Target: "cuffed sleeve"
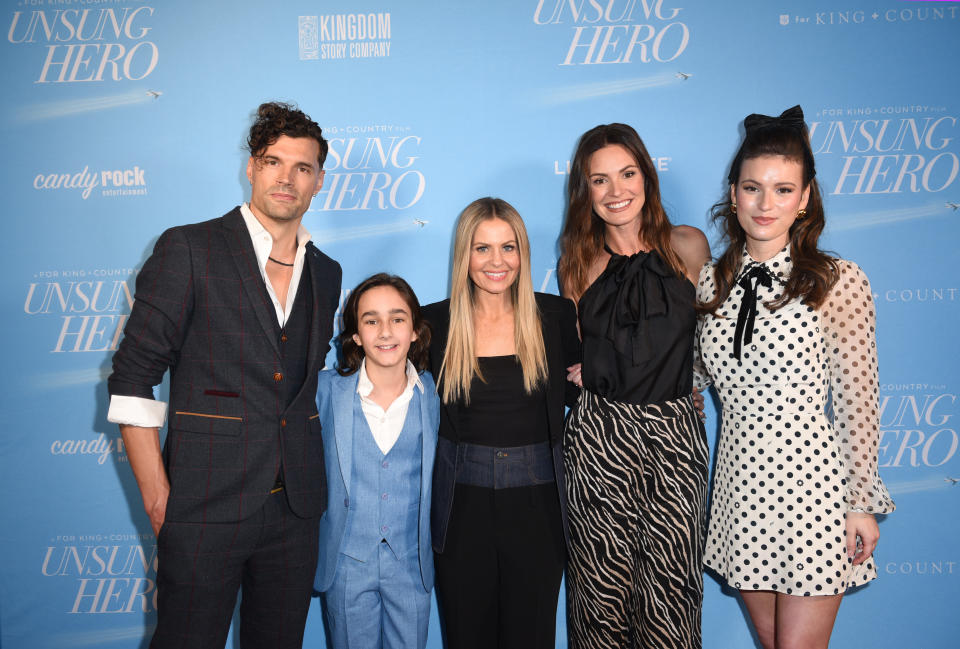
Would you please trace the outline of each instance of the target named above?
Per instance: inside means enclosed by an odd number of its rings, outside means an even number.
[[[107,416],[108,421],[112,423],[149,428],[161,428],[165,422],[168,403],[140,397],[117,395],[112,395]]]

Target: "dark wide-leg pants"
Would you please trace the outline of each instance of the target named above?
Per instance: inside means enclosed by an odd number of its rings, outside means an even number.
[[[555,645],[556,611],[565,558],[565,550],[556,483],[500,489],[456,484],[444,553],[436,555],[437,594],[444,627],[447,649],[553,649]]]
[[[570,552],[568,567],[569,646],[576,649],[610,648],[695,649],[701,648],[702,558],[705,539],[708,450],[703,426],[689,397],[641,406],[606,400],[585,390],[568,421],[564,453],[567,481]]]

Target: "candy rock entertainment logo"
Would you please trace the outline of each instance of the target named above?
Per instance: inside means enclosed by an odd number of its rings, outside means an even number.
[[[780,14],[778,23],[783,26],[795,25],[826,27],[858,26],[887,23],[929,22],[960,19],[960,6],[953,4],[941,6],[924,6],[918,2],[921,6],[909,7],[890,7],[861,10],[831,10],[800,14]]]
[[[103,614],[155,612],[157,607],[156,581],[157,561],[157,548],[152,534],[109,533],[105,534],[60,535],[53,537],[44,551],[40,568],[42,577],[59,580],[67,594],[63,601],[64,611],[74,614]]]
[[[945,467],[956,457],[960,439],[952,419],[957,413],[958,393],[948,390],[946,386],[923,383],[892,383],[881,385],[879,405],[880,442],[879,449],[879,467]]]
[[[115,454],[118,462],[126,462],[127,458],[122,437],[110,437],[101,433],[96,438],[82,439],[57,439],[50,443],[50,454],[54,456],[88,456],[94,458],[97,464],[104,465]]]
[[[54,319],[58,322],[52,334],[56,336],[50,351],[54,353],[69,352],[111,352],[116,350],[134,300],[132,292],[134,269],[116,269],[74,270],[61,271],[55,270],[35,272],[34,279],[27,287],[24,308],[25,315],[46,320]]]
[[[153,28],[150,24],[155,9],[151,6],[91,8],[89,0],[77,8],[61,9],[35,9],[28,11],[14,11],[7,32],[7,42],[18,46],[41,50],[42,54],[36,83],[61,83],[103,81],[137,81],[145,79],[156,69],[159,58],[159,50],[155,42],[146,39]],[[30,5],[53,4],[70,4],[69,0],[55,0],[45,3],[34,0]],[[28,2],[19,2],[23,7]]]
[[[667,62],[676,60],[688,47],[690,40],[689,27],[679,18],[683,9],[663,0],[537,0],[532,19],[536,25],[562,26],[569,39],[560,65],[577,65]]]
[[[424,195],[426,183],[424,173],[415,167],[420,155],[421,137],[412,133],[409,127],[390,125],[362,125],[324,128],[325,135],[329,134],[329,153],[324,166],[325,178],[322,189],[312,203],[313,208],[328,211],[355,210],[406,210],[417,204]]]
[[[99,194],[105,197],[145,196],[148,192],[145,177],[145,169],[135,165],[133,168],[92,171],[86,166],[76,173],[37,173],[32,181],[35,190],[77,190],[85,201],[97,187],[101,188]]]
[[[960,149],[956,143],[958,118],[941,107],[896,104],[843,108],[825,108],[817,111],[815,120],[809,123],[811,143],[817,160],[821,186],[831,195],[853,195],[903,193],[937,193],[953,186],[960,174]]]
[[[300,60],[332,60],[349,58],[353,59],[389,57],[392,42],[391,13],[351,13],[314,16],[298,16],[299,56]]]

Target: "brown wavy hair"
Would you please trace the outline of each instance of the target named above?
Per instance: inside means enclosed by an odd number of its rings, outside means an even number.
[[[250,129],[247,141],[247,148],[253,158],[260,158],[267,148],[276,142],[281,135],[293,138],[307,137],[316,140],[319,146],[318,159],[319,168],[322,169],[328,150],[328,142],[323,138],[321,127],[293,104],[278,102],[265,102],[258,107],[256,119]]]
[[[682,261],[671,246],[672,226],[662,205],[658,178],[655,167],[643,142],[635,130],[627,124],[613,123],[595,127],[584,133],[578,141],[567,184],[567,206],[564,225],[560,240],[561,255],[558,265],[558,273],[563,294],[577,302],[588,287],[588,272],[591,264],[603,250],[605,224],[594,211],[589,181],[589,162],[593,153],[609,145],[621,145],[632,155],[643,176],[645,200],[641,212],[640,236],[643,242],[654,250],[682,277],[686,273]]]
[[[806,126],[800,113],[800,126],[774,121],[760,127],[747,129],[743,141],[732,162],[728,176],[730,187],[736,187],[744,161],[765,156],[780,156],[802,164],[804,189],[810,189],[805,217],[794,222],[789,231],[790,252],[792,268],[780,299],[764,304],[769,310],[776,310],[797,298],[814,309],[820,306],[840,274],[836,259],[818,248],[818,241],[826,223],[821,193],[816,179],[815,165]],[[743,249],[746,243],[746,235],[733,208],[729,188],[724,198],[710,209],[711,221],[722,233],[726,248],[717,261],[714,271],[714,276],[717,292],[713,299],[697,306],[699,312],[713,314],[729,295],[739,270]]]
[[[338,337],[341,347],[341,357],[336,369],[341,376],[348,376],[358,371],[365,356],[364,349],[353,340],[353,335],[358,333],[359,318],[358,307],[362,295],[369,290],[381,286],[389,286],[398,291],[410,310],[413,326],[417,339],[411,343],[407,357],[420,374],[428,368],[428,357],[431,334],[429,324],[423,319],[419,301],[409,284],[401,277],[384,273],[378,273],[364,280],[351,291],[342,312],[343,328]]]

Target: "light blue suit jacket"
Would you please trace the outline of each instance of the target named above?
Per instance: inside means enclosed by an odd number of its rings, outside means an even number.
[[[367,426],[355,426],[353,415],[359,377],[359,372],[345,377],[330,369],[319,372],[318,393],[318,411],[321,424],[328,488],[328,505],[319,523],[319,556],[314,586],[316,591],[324,592],[332,586],[345,534],[353,466],[353,436],[357,430],[367,433]],[[436,449],[439,420],[439,399],[432,376],[428,371],[420,375],[424,390],[420,400],[420,413],[408,412],[408,417],[419,415],[422,423],[422,456],[419,519],[419,552],[420,572],[424,588],[428,592],[432,590],[434,582],[434,570],[430,520],[430,505],[432,497],[432,475]]]

